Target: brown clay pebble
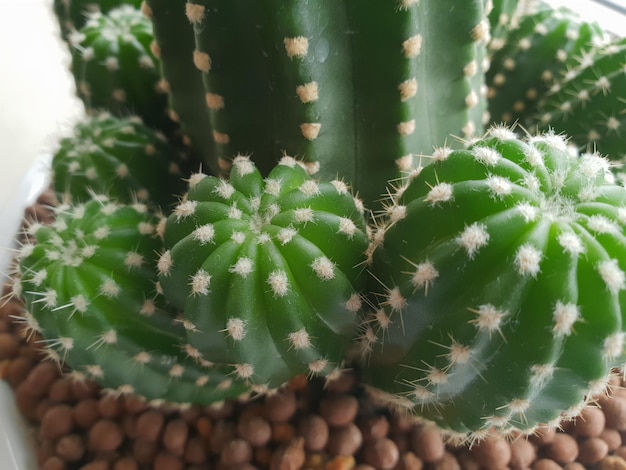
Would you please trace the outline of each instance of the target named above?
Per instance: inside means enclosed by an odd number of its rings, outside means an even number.
[[[368,442],[386,437],[389,431],[389,422],[384,415],[375,415],[373,416],[361,417],[357,422],[363,436],[363,442]]]
[[[321,417],[317,415],[309,415],[300,420],[298,429],[299,433],[303,438],[305,448],[309,451],[320,451],[324,449],[327,444],[329,435],[329,429],[325,420]]]
[[[32,395],[25,383],[21,383],[15,390],[15,401],[18,409],[27,419],[40,420],[44,418],[37,412],[43,411],[39,407],[40,399]]]
[[[189,431],[187,423],[181,419],[174,419],[165,425],[162,441],[166,449],[174,455],[180,456],[184,453]]]
[[[611,397],[602,397],[598,402],[600,407],[604,413],[606,422],[606,427],[622,431],[626,430],[626,391],[617,390]]]
[[[62,403],[71,401],[71,388],[68,380],[64,378],[57,378],[53,383],[50,388],[48,396],[53,401],[58,403]]]
[[[434,462],[442,458],[445,452],[445,445],[440,432],[435,426],[427,425],[425,426],[415,427],[411,430],[410,441],[410,445],[413,452],[425,462]]]
[[[591,437],[598,436],[605,427],[605,417],[602,410],[595,406],[586,406],[577,418],[573,427],[573,435],[580,437]]]
[[[188,439],[184,455],[184,459],[186,463],[197,464],[201,464],[206,461],[207,457],[207,444],[203,440],[203,439],[197,436],[195,436]]]
[[[554,438],[550,444],[546,449],[546,453],[547,457],[560,464],[564,464],[575,461],[579,451],[577,442],[571,435],[559,432],[554,437]]]
[[[536,451],[534,445],[528,440],[522,437],[521,437],[510,443],[511,454],[511,458],[509,463],[510,467],[517,469],[521,469],[529,467],[536,458]]]
[[[10,333],[0,333],[0,359],[8,359],[13,358],[18,355],[20,347],[18,340]]]
[[[132,448],[132,454],[134,458],[139,464],[143,465],[147,465],[153,462],[158,450],[157,443],[152,441],[148,441],[141,439],[137,439],[139,440],[134,441]]]
[[[557,432],[555,428],[551,427],[549,428],[543,427],[538,429],[535,433],[529,436],[529,441],[539,447],[541,447],[550,444],[553,440]]]
[[[461,470],[461,465],[453,454],[447,451],[442,458],[437,461],[433,463],[433,470]]]
[[[26,378],[25,381],[26,386],[30,389],[30,393],[36,396],[41,397],[47,394],[52,384],[59,376],[60,372],[59,367],[57,364],[50,362],[41,362],[32,369]]]
[[[99,419],[88,432],[88,447],[90,450],[106,452],[113,451],[119,447],[123,441],[124,435],[122,430],[118,423],[108,419]]]
[[[138,470],[138,466],[136,461],[130,457],[122,457],[116,461],[111,470]]]
[[[532,465],[531,470],[561,470],[563,467],[553,460],[547,458],[543,458],[535,461]]]
[[[599,468],[601,470],[626,470],[626,460],[618,456],[613,455],[609,455],[603,459],[600,463]]]
[[[301,437],[294,439],[288,443],[282,445],[272,454],[270,462],[270,470],[298,470],[303,466],[306,458],[304,448],[304,441]]]
[[[476,445],[471,452],[477,463],[483,468],[492,470],[504,468],[509,464],[511,457],[511,450],[509,444],[502,436],[496,435],[492,435],[487,437]]]
[[[563,470],[584,470],[587,468],[579,462],[578,461],[574,461],[567,464],[563,466]]]
[[[99,418],[99,416],[97,400],[91,398],[89,399],[82,400],[75,405],[73,412],[73,416],[77,426],[84,429],[90,428]]]
[[[136,425],[136,431],[139,437],[149,441],[157,441],[161,433],[164,423],[165,418],[161,413],[155,410],[147,410],[138,417]]]
[[[353,455],[362,444],[362,436],[360,431],[354,423],[352,423],[344,427],[338,428],[333,428],[330,430],[329,437],[326,449],[333,456],[341,455],[346,456]]]
[[[104,395],[99,399],[98,404],[98,410],[101,416],[105,418],[113,419],[119,416],[122,411],[122,405],[119,399],[113,396],[109,395]]]
[[[30,372],[33,366],[33,362],[31,359],[24,357],[17,357],[16,359],[10,362],[6,375],[6,381],[15,389],[20,383],[24,381]]]
[[[395,470],[422,470],[423,466],[423,462],[412,452],[408,451],[401,454],[397,465]]]
[[[272,436],[272,428],[266,419],[260,416],[255,416],[248,418],[239,420],[237,430],[239,436],[246,440],[252,447],[258,447],[267,444]]]
[[[97,397],[100,391],[100,387],[94,382],[88,381],[72,381],[71,384],[72,393],[75,398],[79,400]]]
[[[220,462],[226,466],[233,466],[243,464],[249,462],[252,456],[252,449],[249,443],[243,439],[239,438],[235,438],[225,444],[220,453]]]
[[[109,470],[110,466],[108,462],[103,460],[98,460],[88,463],[80,468],[80,470]]]
[[[71,407],[67,405],[55,405],[46,412],[42,420],[40,430],[42,436],[47,439],[55,440],[68,433],[71,432],[74,426],[73,411]]]
[[[286,422],[293,416],[296,410],[296,401],[294,392],[288,388],[283,388],[274,393],[270,394],[265,401],[265,411],[267,419],[272,422]]]
[[[359,405],[357,399],[353,396],[346,394],[329,395],[321,400],[319,410],[321,416],[325,419],[329,426],[334,427],[344,426],[352,422],[355,418],[357,414]]]
[[[184,467],[184,465],[180,458],[174,455],[161,451],[163,452],[159,452],[155,458],[154,463],[153,470],[182,470]]]
[[[49,458],[41,465],[40,470],[65,470],[66,468],[65,462],[61,458],[54,456]]]
[[[149,406],[145,399],[136,395],[128,395],[124,397],[123,407],[124,406],[125,411],[131,414],[138,414],[142,412],[147,410]]]
[[[355,465],[355,460],[353,456],[338,456],[327,462],[324,466],[324,470],[352,470]],[[321,467],[321,456],[320,457],[320,462],[316,465]],[[315,468],[315,463],[313,465]]]
[[[67,462],[74,462],[80,460],[83,456],[85,452],[84,438],[77,434],[71,434],[61,437],[57,442],[55,448],[56,454]]]
[[[347,372],[343,372],[336,378],[327,382],[325,389],[328,391],[338,393],[346,393],[351,391],[354,387],[356,382],[356,378],[354,373]]]
[[[602,439],[608,444],[609,452],[613,452],[614,451],[621,446],[622,442],[622,438],[620,433],[614,429],[604,429],[599,436]]]
[[[605,441],[598,437],[591,437],[583,440],[578,443],[579,450],[578,461],[584,465],[592,465],[597,463],[608,454],[608,445]]]
[[[391,439],[383,438],[370,443],[365,447],[363,455],[365,462],[381,470],[390,470],[394,468],[398,462],[399,458],[399,452],[395,443]]]

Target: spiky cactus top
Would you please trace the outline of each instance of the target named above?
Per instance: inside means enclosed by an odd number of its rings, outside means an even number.
[[[163,309],[163,302],[157,298],[156,285],[155,254],[162,244],[155,234],[156,219],[143,204],[121,205],[104,198],[97,198],[86,203],[73,206],[62,205],[56,209],[56,221],[51,225],[32,225],[28,231],[36,238],[36,244],[25,244],[20,251],[21,289],[26,304],[25,323],[33,330],[41,333],[49,357],[72,368],[72,374],[76,379],[92,378],[116,394],[137,393],[151,400],[166,400],[173,403],[211,403],[246,391],[241,385],[231,385],[232,380],[219,368],[201,361],[185,343],[182,325],[175,321],[175,316]]]
[[[174,151],[162,135],[145,126],[138,117],[116,118],[105,112],[77,123],[74,127],[74,135],[62,139],[52,159],[53,185],[60,200],[67,202],[85,202],[92,198],[92,194],[105,194],[121,202],[130,203],[138,201],[159,206],[167,211],[184,189],[180,167],[174,162]]]
[[[85,104],[88,112],[98,112],[105,110],[119,116],[134,114],[139,115],[148,126],[161,127],[166,121],[167,94],[160,87],[159,62],[151,49],[153,40],[152,25],[140,10],[130,5],[123,5],[109,11],[105,14],[98,12],[91,14],[83,27],[70,36],[69,41],[72,48],[72,69],[79,95]]]
[[[293,158],[285,156],[265,180],[250,160],[240,156],[235,159],[229,181],[203,175],[193,178],[189,193],[169,217],[165,230],[166,249],[158,262],[160,283],[167,298],[184,310],[189,343],[201,353],[203,359],[232,366],[235,375],[261,389],[275,388],[299,373],[329,375],[341,367],[344,351],[352,337],[361,303],[359,291],[366,276],[360,276],[367,240],[363,215],[346,185],[340,181],[320,182],[313,180]]]
[[[465,150],[452,152],[415,174],[412,182],[391,201],[388,218],[376,239],[373,267],[380,295],[380,308],[364,322],[360,344],[367,360],[364,369],[365,380],[388,399],[457,432],[478,431],[477,437],[494,427],[504,432],[514,428],[532,430],[539,423],[557,424],[561,417],[575,416],[588,393],[603,391],[611,368],[621,365],[624,359],[624,313],[626,309],[626,190],[612,183],[607,160],[595,154],[571,155],[563,138],[549,133],[519,141],[509,129],[497,128]]]

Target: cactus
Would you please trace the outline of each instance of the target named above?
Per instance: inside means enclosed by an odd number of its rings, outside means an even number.
[[[245,388],[232,382],[223,369],[198,360],[193,349],[184,343],[184,328],[164,306],[156,291],[155,253],[161,248],[161,240],[155,236],[156,219],[143,204],[123,205],[98,197],[83,204],[71,206],[63,205],[56,208],[56,221],[50,225],[33,224],[28,231],[37,241],[23,245],[20,252],[21,288],[27,310],[22,319],[30,330],[41,333],[48,357],[70,367],[76,379],[92,378],[114,394],[136,393],[148,399],[176,403],[210,403],[246,392]]]
[[[140,4],[140,0],[100,0],[96,1],[92,0],[53,0],[53,10],[60,26],[62,38],[68,40],[71,34],[83,27],[89,16],[95,13],[106,13],[112,9],[123,4],[129,4],[138,8]]]
[[[143,125],[138,117],[116,118],[104,112],[76,124],[74,128],[74,134],[61,140],[52,160],[53,184],[59,200],[67,202],[85,202],[92,198],[92,194],[105,194],[123,203],[138,201],[155,205],[167,210],[175,203],[176,199],[185,190],[180,168],[175,162],[174,151],[162,135]]]
[[[538,104],[536,113],[527,120],[525,124],[530,129],[545,130],[551,127],[555,132],[569,135],[574,143],[582,150],[597,150],[612,160],[623,161],[626,156],[626,148],[624,144],[623,129],[626,124],[626,74],[624,68],[626,61],[626,40],[620,39],[592,50],[580,58],[576,66],[571,68],[561,79],[556,81],[548,92]]]
[[[284,157],[265,180],[249,158],[240,156],[235,159],[229,181],[200,174],[191,178],[189,192],[168,218],[164,231],[165,249],[158,262],[159,280],[166,298],[184,312],[189,344],[200,352],[204,360],[233,367],[233,376],[259,390],[274,389],[300,373],[335,377],[341,369],[345,347],[350,344],[361,303],[359,291],[365,278],[361,273],[367,241],[362,209],[342,181],[320,182],[312,179],[292,157]]]
[[[139,10],[129,5],[122,5],[105,14],[99,13],[92,14],[84,26],[69,38],[72,49],[72,70],[76,83],[77,90],[89,113],[95,113],[106,110],[117,116],[139,115],[148,126],[160,128],[167,125],[168,118],[166,114],[167,98],[165,91],[161,89],[161,79],[159,71],[159,62],[150,48],[153,41],[152,24]]]
[[[203,0],[187,2],[186,14],[194,26],[197,47],[193,52],[194,65],[202,72],[204,95],[194,106],[208,108],[212,151],[205,167],[222,171],[237,154],[251,155],[263,174],[267,174],[285,152],[307,162],[312,173],[319,168],[321,180],[338,176],[349,180],[368,206],[376,204],[385,188],[385,183],[410,166],[414,155],[432,151],[433,145],[457,144],[448,134],[470,136],[481,132],[484,108],[483,95],[483,68],[489,29],[483,0],[470,0],[458,14],[451,15],[455,2],[438,0],[377,2],[372,1],[320,3],[295,0],[264,5],[246,1]],[[187,51],[185,30],[161,27],[156,37],[158,44],[177,43]],[[156,26],[166,2],[149,2]],[[170,53],[162,56],[165,70],[181,57]],[[182,122],[190,136],[194,126],[203,126],[203,120]],[[200,135],[208,129],[200,127],[193,132]]]
[[[599,44],[608,41],[606,33],[595,23],[584,22],[572,11],[567,8],[554,9],[546,4],[536,10],[517,17],[518,27],[508,33],[505,42],[494,40],[489,46],[498,46],[491,56],[491,65],[486,77],[489,90],[489,109],[491,118],[495,121],[511,124],[518,121],[524,122],[527,118],[536,112],[537,103],[548,90],[550,86],[562,76],[582,57]]]
[[[378,309],[363,320],[358,348],[364,354],[363,377],[373,395],[435,422],[457,434],[472,431],[476,439],[495,429],[505,433],[517,428],[531,433],[540,422],[557,427],[560,419],[577,415],[587,398],[607,387],[609,371],[624,362],[624,312],[626,308],[626,190],[614,184],[607,159],[595,154],[572,155],[563,137],[548,133],[519,140],[511,130],[500,126],[464,150],[455,151],[414,173],[411,182],[390,199],[387,219],[373,241],[369,256],[379,293]]]

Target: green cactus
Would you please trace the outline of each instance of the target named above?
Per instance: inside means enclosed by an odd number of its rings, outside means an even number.
[[[169,217],[164,232],[166,250],[158,261],[159,278],[165,297],[177,307],[183,309],[188,331],[189,344],[201,352],[203,360],[231,366],[237,378],[249,383],[257,390],[274,389],[299,373],[334,377],[340,370],[345,349],[350,344],[357,322],[357,313],[361,306],[360,290],[365,279],[361,273],[367,241],[362,208],[342,181],[319,182],[311,178],[295,159],[285,156],[265,180],[249,158],[240,156],[235,159],[229,181],[200,174],[191,178],[189,193]]]
[[[210,403],[247,392],[243,386],[234,384],[223,369],[199,360],[194,349],[185,343],[184,328],[169,311],[164,309],[156,290],[155,254],[161,248],[161,240],[155,236],[156,220],[144,204],[124,205],[99,197],[83,204],[72,206],[62,205],[56,209],[56,221],[50,225],[31,224],[29,231],[37,243],[23,245],[20,251],[21,289],[26,308],[23,320],[30,329],[42,335],[48,357],[70,367],[76,379],[94,379],[113,394],[136,393],[148,399],[176,403]]]
[[[112,9],[123,4],[129,4],[138,8],[142,0],[53,0],[53,10],[60,26],[63,39],[68,40],[70,35],[83,27],[89,16],[95,13],[106,13]]]
[[[457,144],[450,134],[468,137],[481,133],[485,107],[483,69],[489,30],[484,0],[470,0],[454,15],[456,2],[449,0],[405,0],[382,3],[373,1],[311,2],[301,0],[279,1],[263,5],[247,1],[204,0],[187,2],[186,15],[194,26],[196,47],[192,55],[195,66],[202,72],[204,95],[194,106],[208,108],[212,151],[204,166],[221,171],[239,154],[249,155],[265,175],[285,153],[306,161],[311,172],[318,170],[321,179],[332,179],[338,175],[350,182],[368,206],[376,204],[385,188],[386,181],[397,177],[412,164],[413,156],[432,151],[434,145]],[[177,43],[186,52],[189,40],[181,26],[157,30],[157,43]],[[150,2],[153,19],[164,14],[165,2]],[[174,60],[180,61],[180,55],[162,56],[165,68],[173,69]],[[203,126],[203,120],[182,121],[190,136],[194,126]],[[208,128],[198,127],[194,132],[201,136]],[[188,74],[187,80],[195,85],[195,76]],[[189,114],[192,118],[202,114],[199,110]]]
[[[123,203],[138,201],[155,205],[167,211],[176,201],[176,197],[181,195],[185,188],[181,171],[175,160],[175,153],[162,135],[143,125],[138,117],[116,118],[104,112],[76,124],[72,136],[61,139],[52,159],[53,184],[59,200],[67,202],[85,202],[92,198],[92,194],[105,194]]]
[[[373,394],[458,433],[473,432],[471,438],[480,438],[494,428],[503,433],[516,429],[531,432],[541,422],[557,427],[560,419],[575,416],[590,395],[604,391],[611,369],[624,363],[624,313],[626,309],[626,189],[613,184],[608,161],[596,154],[572,155],[564,138],[550,133],[519,140],[509,128],[497,127],[466,150],[455,151],[414,173],[412,180],[391,199],[387,217],[370,250],[379,296],[378,309],[363,320],[359,348],[364,355],[363,376]]]
[[[212,138],[207,131],[210,126],[207,106],[198,106],[205,98],[201,72],[193,64],[193,52],[195,48],[195,40],[193,29],[189,27],[189,21],[185,13],[186,0],[146,0],[142,5],[143,13],[152,21],[156,43],[152,51],[157,53],[160,60],[163,88],[169,93],[169,117],[181,125],[184,141],[189,147],[189,153],[198,161],[210,163],[203,169],[216,175],[227,174],[229,162],[223,163],[221,169],[212,157],[214,151]]]
[[[626,39],[620,39],[592,50],[581,57],[576,66],[571,68],[561,79],[556,81],[548,92],[538,104],[536,114],[530,117],[525,123],[528,128],[541,130],[552,129],[556,132],[569,135],[574,143],[584,151],[598,151],[612,160],[620,161],[622,165],[626,156],[626,147],[624,143],[624,127],[626,123],[626,74],[624,69],[626,62]]]
[[[599,44],[605,42],[609,39],[598,24],[585,22],[569,8],[554,9],[548,5],[544,5],[536,11],[519,16],[517,29],[510,31],[506,39],[492,40],[490,46],[496,49],[491,56],[491,65],[486,77],[489,90],[489,98],[488,107],[493,121],[511,124],[518,121],[522,122],[536,112],[536,106],[553,83],[568,72],[571,67],[582,57]]]
[[[166,126],[169,118],[166,114],[167,102],[167,93],[163,90],[159,69],[159,62],[151,49],[153,41],[152,23],[139,10],[130,5],[124,5],[110,10],[107,14],[97,13],[91,15],[85,25],[69,39],[72,47],[72,70],[76,83],[77,90],[89,113],[108,111],[117,116],[139,115],[148,126],[159,128]]]

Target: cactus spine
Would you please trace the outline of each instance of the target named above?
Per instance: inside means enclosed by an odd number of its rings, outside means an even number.
[[[27,310],[23,320],[31,329],[42,334],[49,357],[72,368],[72,375],[78,379],[88,378],[98,381],[113,394],[136,393],[150,400],[166,400],[173,403],[210,403],[245,392],[244,388],[233,383],[222,369],[198,360],[192,348],[185,345],[182,325],[164,307],[155,290],[156,272],[154,268],[155,252],[160,249],[160,240],[155,235],[156,219],[143,204],[123,205],[100,197],[79,205],[58,207],[56,221],[51,225],[32,225],[28,231],[36,238],[36,244],[25,244],[20,252],[21,288]]]
[[[562,418],[576,416],[587,396],[604,391],[610,370],[624,361],[624,291],[626,287],[626,189],[611,183],[608,161],[594,153],[572,157],[563,138],[553,134],[539,135],[520,142],[511,130],[499,127],[464,151],[454,151],[444,159],[423,168],[391,202],[392,208],[374,247],[372,271],[376,273],[380,296],[380,308],[363,322],[360,345],[365,356],[364,375],[374,393],[456,432],[474,431],[477,438],[495,428],[504,433],[518,428],[531,433],[540,422],[556,426]]]
[[[365,276],[360,276],[367,239],[362,211],[342,181],[320,182],[311,179],[303,168],[290,157],[284,157],[265,180],[248,157],[236,157],[229,181],[198,174],[181,204],[173,210],[165,227],[165,250],[159,261],[159,278],[165,297],[184,312],[189,344],[200,352],[204,360],[232,367],[234,376],[260,390],[276,388],[299,373],[335,377],[342,365],[343,355],[354,333],[361,304],[360,292]]]

